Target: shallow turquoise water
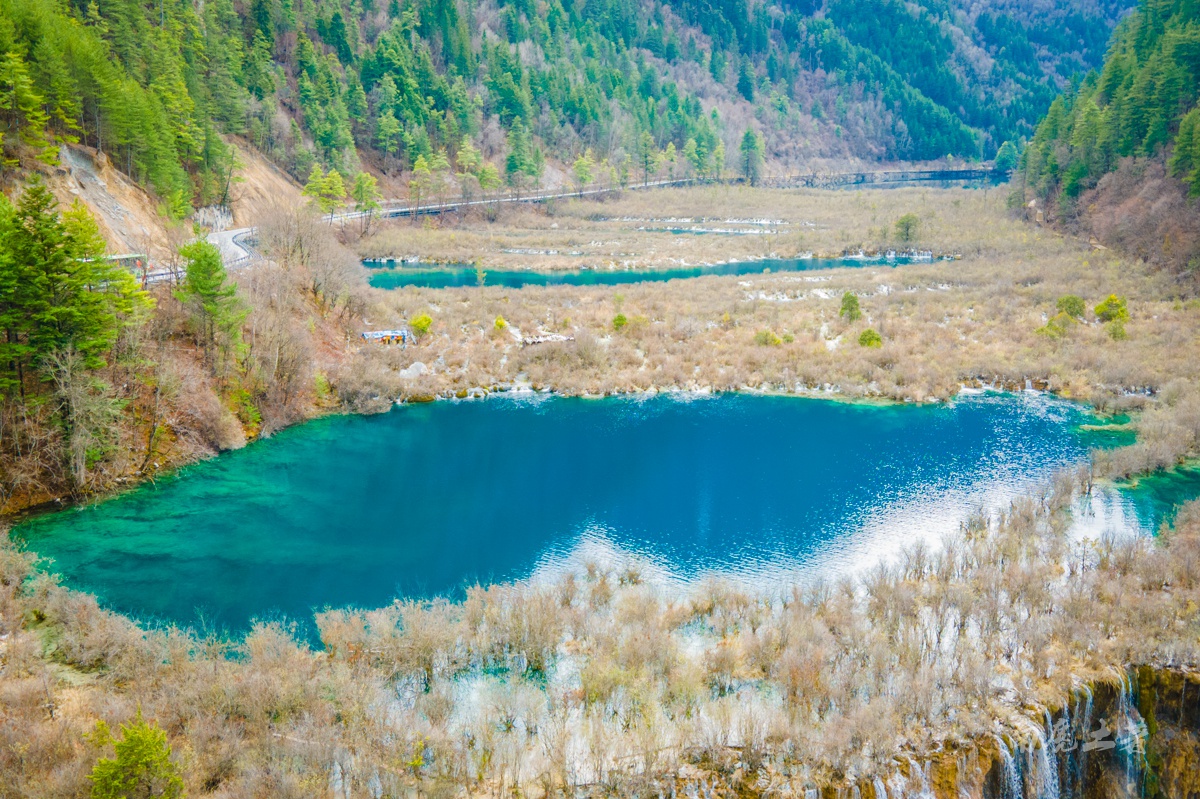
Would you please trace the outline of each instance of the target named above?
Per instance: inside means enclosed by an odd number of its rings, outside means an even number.
[[[739,275],[826,269],[842,267],[897,266],[913,262],[910,258],[899,257],[888,259],[876,258],[804,259],[771,259],[704,266],[681,267],[669,269],[608,271],[604,270],[557,271],[511,270],[485,270],[483,285],[519,288],[528,285],[615,285],[642,282],[658,282],[712,275]],[[363,262],[374,271],[369,282],[376,288],[391,289],[409,286],[433,288],[480,286],[478,269],[467,264],[433,268],[426,266],[395,266],[396,262],[384,260]]]
[[[199,619],[239,632],[252,617],[281,613],[303,620],[323,605],[383,606],[393,597],[455,592],[472,582],[520,578],[585,557],[614,558],[632,552],[675,579],[713,570],[770,585],[797,573],[850,570],[915,538],[952,531],[974,508],[997,508],[1058,466],[1083,459],[1089,447],[1114,439],[1078,429],[1092,419],[1077,407],[1042,396],[977,395],[945,405],[877,407],[793,398],[726,395],[714,397],[586,400],[526,396],[409,406],[375,417],[336,417],[309,423],[97,505],[35,518],[14,530],[36,552],[52,558],[69,585],[95,592],[112,609],[191,625]],[[1142,512],[1150,528],[1162,511],[1149,501]]]
[[[1139,478],[1123,487],[1122,494],[1123,503],[1136,518],[1141,528],[1155,533],[1163,522],[1173,522],[1177,507],[1200,496],[1200,466],[1193,465],[1164,473],[1158,473]]]

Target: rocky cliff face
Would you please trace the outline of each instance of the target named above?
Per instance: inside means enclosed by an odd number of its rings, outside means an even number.
[[[998,737],[979,790],[982,799],[1176,799],[1200,798],[1200,675],[1144,666],[1111,683],[1100,683],[1078,690],[1068,705],[1053,712],[1046,711],[1043,724],[1030,723],[1028,732],[1020,741]]]

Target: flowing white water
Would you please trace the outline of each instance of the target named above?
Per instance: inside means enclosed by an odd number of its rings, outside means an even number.
[[[919,763],[910,756],[905,756],[910,766],[909,782],[915,782],[915,792],[906,792],[902,795],[916,799],[936,799],[930,783],[930,773],[931,761]]]
[[[1044,799],[1061,799],[1057,745],[1055,738],[1053,721],[1048,709],[1044,709],[1044,733],[1041,737],[1039,762],[1041,769],[1041,789],[1038,794]]]
[[[1077,712],[1076,716],[1080,731],[1078,738],[1082,741],[1087,741],[1092,728],[1094,704],[1094,696],[1090,685],[1085,684],[1080,688],[1084,698],[1082,712]],[[1074,789],[1074,797],[1081,797],[1087,754],[1087,749],[1082,749],[1076,757],[1076,765]]]
[[[1020,769],[1016,758],[1010,750],[1007,742],[1000,736],[996,736],[997,745],[1001,756],[1004,770],[1005,782],[1002,799],[1023,799],[1023,784]]]
[[[908,782],[904,775],[900,772],[896,770],[889,778],[887,782],[890,799],[905,799],[907,795]]]
[[[1128,674],[1122,674],[1118,699],[1118,717],[1114,734],[1116,742],[1116,753],[1121,762],[1127,796],[1142,796],[1144,788],[1144,748],[1145,724],[1137,708],[1137,684],[1134,677]]]

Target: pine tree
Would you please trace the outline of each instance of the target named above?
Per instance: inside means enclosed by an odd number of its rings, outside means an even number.
[[[643,184],[648,183],[652,165],[653,165],[657,154],[657,150],[654,138],[649,132],[644,132],[639,136],[637,149],[638,157],[638,161],[643,173]]]
[[[746,128],[739,147],[741,168],[744,179],[752,186],[757,185],[760,176],[762,161],[762,145],[759,135],[751,128]]]
[[[26,265],[17,259],[14,249],[14,238],[17,226],[16,211],[6,197],[0,193],[0,336],[0,394],[7,395],[15,389],[21,390],[22,365],[28,360],[31,350],[26,340],[28,318],[20,294],[24,280],[28,279]]]
[[[334,169],[325,175],[319,194],[318,204],[324,213],[330,214],[330,223],[332,224],[334,212],[343,205],[347,194],[343,179],[338,170]]]
[[[402,128],[390,108],[384,110],[380,115],[377,121],[376,145],[388,155],[396,155],[399,150]]]
[[[197,241],[180,248],[180,254],[187,262],[185,277],[180,290],[176,292],[176,298],[191,309],[197,328],[198,339],[208,355],[220,344],[219,335],[231,342],[237,341],[240,326],[249,312],[237,296],[237,286],[227,282],[227,275],[218,249],[206,241]]]
[[[1169,162],[1171,174],[1184,180],[1188,187],[1190,197],[1200,195],[1200,108],[1194,108],[1185,115],[1180,122],[1173,152]]]
[[[514,124],[508,135],[508,152],[505,162],[505,177],[509,185],[519,192],[523,179],[528,173],[532,156],[528,130],[518,118]]]
[[[102,355],[115,341],[119,325],[113,310],[100,294],[102,287],[94,260],[103,253],[91,242],[74,242],[67,227],[58,214],[54,197],[41,181],[35,181],[26,189],[17,207],[17,227],[11,239],[14,257],[24,265],[23,285],[18,289],[17,296],[28,315],[28,340],[35,358],[55,350],[72,347],[82,355],[91,369],[103,365]]]
[[[438,149],[428,160],[429,167],[431,174],[431,189],[437,196],[440,204],[445,204],[445,194],[450,172],[450,165],[448,157],[444,149]]]
[[[362,215],[360,229],[365,234],[369,228],[375,211],[379,209],[381,196],[377,184],[376,178],[368,173],[360,171],[355,176],[349,195],[355,204],[355,210]]]
[[[1017,167],[1018,159],[1018,152],[1016,146],[1010,141],[1006,141],[1000,147],[997,152],[994,162],[994,168],[999,171],[1004,172],[1010,172]]]
[[[409,182],[409,190],[414,206],[414,213],[420,214],[422,196],[427,194],[432,182],[432,174],[424,155],[419,155],[415,162]]]
[[[701,157],[697,141],[693,136],[686,141],[683,151],[683,155],[685,160],[692,170],[693,175],[699,177],[703,175],[705,163]]]
[[[328,173],[324,173],[319,165],[314,165],[304,188],[300,194],[309,198],[310,202],[318,207],[323,214],[328,214],[332,225],[333,214],[344,202],[346,192],[343,180],[335,168]]]
[[[484,161],[479,170],[479,180],[481,191],[483,191],[486,198],[492,192],[499,188],[501,184],[499,169],[493,163]]]
[[[361,212],[370,212],[379,209],[381,196],[377,186],[377,179],[368,173],[359,171],[355,176],[349,195],[355,201],[355,210]]]
[[[309,197],[310,203],[319,204],[325,183],[325,174],[319,164],[314,164],[304,187],[301,192],[302,196]]]
[[[4,120],[7,131],[13,135],[10,140],[14,142],[18,139],[36,150],[40,158],[55,163],[56,156],[48,151],[48,144],[45,137],[48,118],[42,108],[44,102],[42,97],[35,89],[25,62],[16,51],[8,51],[0,60],[0,117]]]
[[[749,59],[743,58],[737,84],[737,90],[747,102],[753,102],[755,97],[755,76],[752,65]]]
[[[469,137],[463,136],[456,155],[456,164],[459,170],[460,175],[475,175],[478,171],[482,161],[482,157],[478,149],[475,148]]]
[[[105,359],[123,327],[135,321],[140,312],[150,307],[150,300],[129,272],[104,258],[105,246],[94,219],[78,200],[60,216],[54,197],[40,180],[33,180],[15,208],[6,200],[0,200],[0,325],[4,339],[0,347],[0,392],[25,391],[24,379],[40,361],[57,352],[73,351],[87,370],[105,366]]]

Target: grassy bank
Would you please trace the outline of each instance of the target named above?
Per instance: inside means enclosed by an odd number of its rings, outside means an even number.
[[[601,198],[559,200],[546,206],[502,208],[492,221],[481,215],[430,217],[386,223],[354,246],[364,258],[414,257],[424,261],[471,263],[487,268],[564,270],[587,268],[659,268],[773,257],[789,258],[808,251],[820,257],[919,245],[940,253],[956,253],[965,245],[961,229],[989,210],[1005,189],[949,190],[932,188],[852,191],[780,190],[721,185],[625,193]],[[894,223],[908,213],[921,219],[918,241],[900,240]],[[972,241],[979,246],[1001,246],[1003,231],[992,231]]]
[[[1108,408],[1142,405],[1146,393],[1200,377],[1200,306],[1194,286],[1008,216],[1001,191],[921,190],[812,193],[706,189],[680,191],[678,200],[664,191],[653,199],[673,215],[731,213],[821,220],[821,228],[775,237],[812,250],[888,246],[866,235],[908,212],[919,216],[915,246],[962,253],[962,260],[937,263],[636,284],[618,287],[558,287],[431,289],[409,288],[375,293],[369,319],[376,327],[388,327],[425,313],[433,319],[431,331],[415,348],[360,346],[337,378],[338,388],[351,407],[381,406],[389,399],[439,395],[524,381],[570,394],[599,394],[660,388],[730,390],[749,388],[785,392],[817,391],[918,401],[950,397],[963,383],[1023,387],[1027,382]],[[540,225],[582,223],[592,216],[649,213],[649,195],[626,198],[610,215],[608,204],[582,204],[555,216],[527,214]],[[681,247],[702,247],[713,261],[746,257],[747,237],[674,237]],[[1122,336],[1098,320],[1092,308],[1113,293],[1127,299],[1129,316]],[[1080,320],[1047,327],[1064,295],[1080,296],[1085,310]],[[558,332],[575,340],[521,347],[519,336]],[[847,291],[857,298],[863,317],[854,321],[839,313]],[[447,243],[463,231],[451,227],[417,234]],[[881,335],[879,348],[859,345],[868,327]],[[423,255],[455,260],[454,251],[433,249]],[[704,192],[735,192],[737,204]],[[653,244],[642,255],[653,262]]]

